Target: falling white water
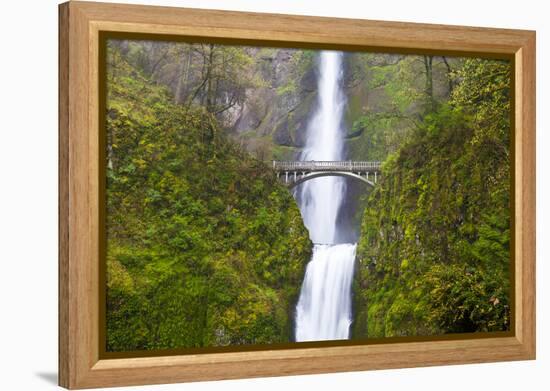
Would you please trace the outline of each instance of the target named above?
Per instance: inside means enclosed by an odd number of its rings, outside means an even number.
[[[345,339],[349,338],[349,327],[352,321],[351,304],[351,285],[353,274],[356,245],[348,243],[338,244],[337,217],[344,197],[345,185],[344,178],[329,176],[314,179],[304,182],[298,189],[298,200],[304,221],[314,245],[312,259],[308,264],[296,310],[296,341],[311,341]],[[341,86],[342,82],[342,52],[324,51],[320,53],[319,66],[318,91],[318,107],[308,126],[306,144],[300,159],[322,161],[344,160],[342,118],[345,101]]]
[[[342,117],[345,101],[341,88],[342,70],[341,63],[342,52],[322,51],[319,60],[320,69],[318,83],[318,109],[308,124],[306,144],[299,160],[333,161],[343,160],[343,136],[341,128]],[[302,185],[299,200],[304,222],[309,231],[311,239],[315,243],[329,244],[335,242],[337,233],[336,228],[337,215],[344,195],[345,185],[343,178],[330,176],[307,181]]]
[[[351,294],[350,290],[353,274],[356,244],[338,244],[336,245],[314,245],[312,260],[308,263],[299,301],[297,306],[296,329],[296,341],[310,341],[347,339],[349,335],[349,327],[351,323]]]

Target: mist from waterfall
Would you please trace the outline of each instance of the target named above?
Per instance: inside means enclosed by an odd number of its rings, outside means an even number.
[[[295,333],[296,341],[311,341],[345,339],[349,338],[349,328],[352,320],[351,289],[356,248],[356,243],[340,243],[338,232],[338,216],[346,191],[344,178],[328,176],[307,181],[298,187],[296,195],[304,221],[314,245],[312,258],[308,264],[296,310],[296,326]],[[343,53],[334,51],[321,51],[319,59],[318,86],[318,98],[317,109],[308,125],[305,148],[300,156],[300,160],[332,161],[345,160],[343,142],[345,133],[342,127],[343,111],[346,103],[342,88],[343,72],[342,61]]]

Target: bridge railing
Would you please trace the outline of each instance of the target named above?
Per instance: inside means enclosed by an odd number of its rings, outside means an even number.
[[[273,168],[277,171],[348,171],[352,172],[365,171],[380,171],[381,162],[375,161],[272,161]]]

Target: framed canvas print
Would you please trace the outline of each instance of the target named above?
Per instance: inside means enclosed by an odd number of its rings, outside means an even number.
[[[67,389],[530,359],[535,359],[535,32],[527,31],[140,6],[70,1],[60,6],[60,244],[60,312],[59,381]]]

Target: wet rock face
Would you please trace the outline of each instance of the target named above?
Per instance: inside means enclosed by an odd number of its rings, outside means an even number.
[[[251,152],[255,152],[259,144],[267,152],[268,158],[283,159],[296,157],[304,146],[308,120],[315,109],[317,97],[317,53],[290,49],[262,48],[252,52],[258,77],[264,81],[262,86],[247,90],[245,103],[231,112],[232,119],[228,123],[228,131]],[[346,102],[344,117],[344,127],[347,131],[346,143],[349,159],[364,159],[368,153],[362,146],[365,142],[364,126],[369,123],[364,121],[365,116],[371,116],[375,119],[391,116],[396,112],[396,101],[392,98],[390,82],[396,83],[388,76],[382,76],[385,69],[395,68],[409,60],[407,56],[401,55],[346,53],[344,57],[343,85]],[[449,92],[445,77],[445,68],[439,67],[434,70],[433,90],[436,97],[447,96]],[[416,102],[402,109],[405,116],[416,116],[423,109]],[[409,126],[407,122],[394,121],[393,126],[399,129]],[[416,88],[421,92],[424,80],[419,76]],[[417,62],[422,63],[420,57]]]
[[[290,136],[288,128],[288,121],[281,121],[275,130],[273,134],[273,141],[279,145],[289,146],[293,146],[293,142]]]
[[[249,150],[254,151],[261,137],[263,146],[266,142],[271,145],[271,149],[278,146],[287,147],[287,153],[294,154],[298,153],[300,148],[304,145],[308,119],[315,103],[316,89],[316,77],[314,61],[306,62],[299,51],[292,49],[262,49],[251,52],[257,65],[258,75],[264,82],[262,87],[247,89],[245,103],[227,113],[226,123],[231,134],[242,142]]]
[[[244,104],[239,106],[232,114],[233,118],[229,126],[234,133],[240,134],[250,130],[255,130],[259,129],[269,112],[269,107],[268,103],[274,98],[274,91],[267,88],[260,89],[248,89],[246,92],[246,99]],[[265,134],[259,134],[259,136],[265,136]]]
[[[274,87],[278,87],[283,85],[288,82],[288,79],[291,72],[291,61],[295,50],[279,49],[274,56],[271,62],[272,64],[272,78]]]
[[[317,88],[317,75],[315,71],[315,68],[309,68],[303,76],[301,80],[301,91],[306,94],[309,93],[316,92]]]

